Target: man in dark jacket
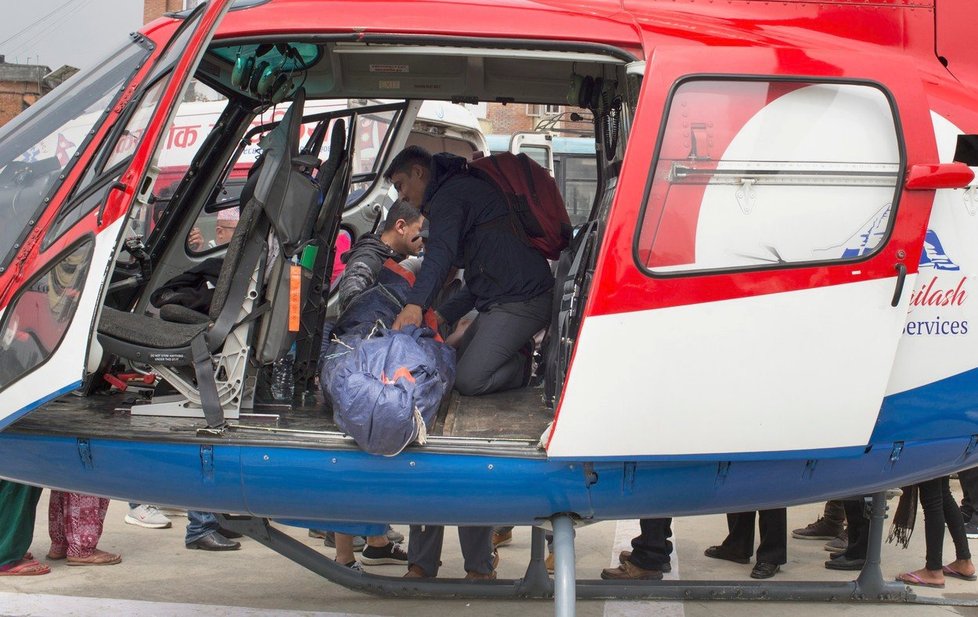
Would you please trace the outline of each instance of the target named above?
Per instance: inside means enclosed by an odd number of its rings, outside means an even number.
[[[373,286],[380,270],[388,258],[400,263],[408,256],[417,256],[422,246],[422,232],[423,218],[419,210],[401,199],[392,205],[385,220],[381,234],[366,234],[360,237],[349,251],[340,257],[346,267],[338,284],[338,299],[340,312],[344,311],[353,299],[363,291]]]
[[[401,199],[419,208],[429,221],[430,229],[425,245],[425,258],[406,306],[394,323],[395,330],[407,324],[420,325],[424,310],[429,308],[453,266],[464,268],[465,287],[437,309],[440,322],[454,323],[475,307],[480,313],[461,339],[455,386],[462,395],[480,395],[524,386],[529,376],[533,336],[549,324],[554,280],[546,258],[516,235],[510,225],[509,210],[504,198],[496,187],[467,173],[465,159],[448,153],[432,154],[413,145],[399,153],[385,172],[385,178],[392,182]]]

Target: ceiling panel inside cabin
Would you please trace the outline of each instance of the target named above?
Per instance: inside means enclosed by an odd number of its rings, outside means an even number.
[[[311,53],[307,42],[296,45],[304,59],[316,57],[307,72],[296,70],[297,81],[302,81],[310,98],[409,98],[478,101],[512,101],[557,104],[567,104],[574,76],[602,77],[614,81],[624,65],[621,59],[590,52],[437,46],[373,45],[350,43],[323,43],[319,55]],[[254,55],[259,48],[257,40],[214,47],[209,56],[206,70],[229,88],[231,70],[238,55]],[[256,60],[256,66],[267,60],[271,66],[285,65],[284,70],[294,70],[273,47]]]

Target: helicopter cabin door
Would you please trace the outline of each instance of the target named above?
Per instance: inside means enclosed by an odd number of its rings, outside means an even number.
[[[618,185],[548,450],[550,457],[616,459],[751,456],[760,452],[844,456],[861,451],[868,442],[879,411],[903,327],[934,193],[903,188],[908,167],[938,162],[933,129],[918,75],[897,59],[769,48],[716,50],[659,47],[647,63]]]
[[[0,231],[0,378],[0,429],[47,401],[81,386],[96,316],[104,290],[108,265],[116,254],[125,216],[134,201],[145,207],[156,175],[154,155],[170,124],[174,110],[231,0],[213,0],[182,16],[182,24],[165,26],[173,31],[169,41],[136,36],[104,62],[70,80],[9,123],[0,134],[0,206],[3,210],[4,231]]]

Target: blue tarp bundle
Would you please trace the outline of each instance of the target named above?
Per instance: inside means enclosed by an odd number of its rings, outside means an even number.
[[[428,430],[433,423],[444,395],[451,390],[455,375],[455,351],[449,346],[435,340],[430,329],[409,327],[402,331],[395,331],[379,326],[366,337],[356,334],[344,335],[330,345],[321,368],[321,386],[333,405],[334,419],[339,427],[353,438],[361,448],[370,453],[389,456],[396,455],[412,442],[424,443]]]

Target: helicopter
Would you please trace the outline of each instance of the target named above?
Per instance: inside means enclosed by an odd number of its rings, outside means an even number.
[[[367,591],[416,596],[555,597],[563,615],[576,597],[649,597],[649,586],[575,582],[572,528],[595,521],[733,512],[872,493],[877,540],[883,515],[882,491],[978,465],[978,359],[971,274],[978,266],[978,99],[964,0],[727,2],[600,0],[404,1],[213,0],[150,23],[96,67],[77,75],[0,129],[0,201],[5,213],[0,239],[0,477],[46,487],[224,513],[226,522],[333,580]],[[322,321],[329,312],[336,237],[369,233],[391,191],[382,170],[408,142],[423,100],[460,104],[569,105],[589,110],[595,133],[595,197],[558,263],[543,386],[447,400],[426,442],[389,458],[367,454],[337,428],[315,395]],[[269,524],[368,530],[382,524],[533,525],[534,551],[522,582],[404,581],[340,571]],[[225,259],[209,313],[196,321],[154,308],[149,298],[164,282],[217,254]],[[262,402],[262,380],[286,355],[294,358],[295,400]],[[230,244],[198,247],[189,238],[233,207],[241,217]],[[213,122],[184,123],[179,109],[203,89],[225,106]],[[542,527],[555,531],[557,572],[552,582],[542,568]],[[864,595],[869,580],[817,588],[829,597]],[[910,601],[916,596],[876,582],[876,600]],[[717,587],[682,587],[680,597],[708,597]],[[165,152],[177,146],[187,160],[167,165]],[[739,597],[761,597],[761,584]]]

